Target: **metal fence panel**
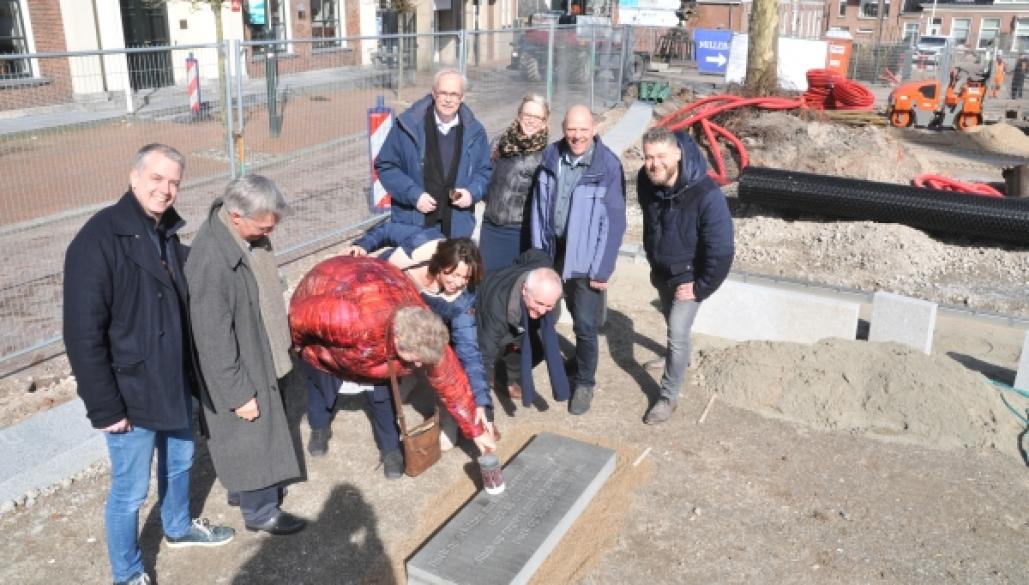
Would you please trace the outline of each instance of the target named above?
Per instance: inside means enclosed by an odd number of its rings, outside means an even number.
[[[567,45],[549,47],[549,31],[541,51],[555,65],[537,79],[527,79],[514,54],[520,32],[511,30],[307,39],[131,49],[95,52],[18,55],[24,67],[33,70],[31,81],[0,80],[0,235],[10,252],[0,283],[0,375],[13,362],[60,341],[63,256],[68,243],[90,214],[121,196],[136,151],[144,144],[162,141],[182,151],[187,163],[176,207],[188,223],[182,235],[187,243],[231,178],[245,172],[263,174],[277,182],[295,211],[282,222],[274,238],[283,260],[336,242],[382,216],[369,211],[370,167],[367,112],[380,98],[398,114],[430,92],[433,75],[444,67],[464,71],[470,80],[465,100],[493,138],[513,121],[520,98],[530,91],[552,94],[551,140],[560,137],[560,121],[568,105],[592,102],[595,113],[621,99],[621,86],[614,73],[623,69],[633,41],[622,42],[620,28],[571,27]],[[189,54],[198,70],[200,103],[192,110],[187,85]],[[227,74],[224,92],[218,81],[219,51],[224,51]]]
[[[497,31],[469,31],[466,36],[467,45],[465,71],[469,86],[465,101],[486,128],[491,140],[497,137],[514,119],[522,97],[530,93],[546,96],[546,70],[539,71],[534,68],[532,54],[519,53],[519,44],[523,39],[524,29],[508,29]],[[554,115],[551,115],[551,135],[554,131]]]
[[[19,84],[7,79],[0,86],[0,237],[8,255],[0,276],[0,362],[60,338],[62,269],[65,248],[89,214],[119,198],[127,184],[134,153],[144,144],[160,141],[174,146],[186,156],[187,166],[179,206],[194,227],[204,205],[191,205],[202,186],[210,182],[222,184],[228,173],[225,129],[220,121],[221,105],[217,82],[218,44],[104,51],[95,53],[46,53],[24,57],[42,76]],[[186,60],[192,53],[199,69],[200,95],[206,104],[198,113],[191,110],[186,85]]]

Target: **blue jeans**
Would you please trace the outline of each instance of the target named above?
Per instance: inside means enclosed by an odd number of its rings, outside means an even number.
[[[139,510],[147,497],[154,454],[157,451],[159,507],[164,534],[170,537],[181,537],[187,533],[191,524],[189,505],[190,470],[193,462],[194,448],[192,427],[171,431],[154,431],[134,426],[129,433],[105,433],[111,464],[111,485],[105,509],[105,525],[110,563],[115,581],[123,581],[144,570],[138,539]]]
[[[576,386],[595,386],[595,377],[598,361],[598,333],[601,309],[603,302],[603,292],[591,288],[589,278],[573,278],[564,283],[565,300],[572,318],[575,337]]]
[[[660,395],[672,401],[676,401],[685,379],[691,356],[691,329],[701,303],[694,300],[679,301],[675,299],[675,288],[668,285],[665,280],[652,274],[650,280],[657,290],[659,295],[662,313],[666,319],[667,329],[667,352],[665,366],[661,381]]]

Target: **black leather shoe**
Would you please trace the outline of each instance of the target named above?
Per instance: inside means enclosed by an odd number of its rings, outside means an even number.
[[[329,440],[332,436],[331,426],[324,428],[316,428],[311,430],[308,446],[308,452],[313,457],[321,457],[327,454]]]
[[[400,450],[396,450],[382,454],[382,460],[385,477],[389,480],[394,480],[402,478],[404,474],[404,467],[403,456]]]
[[[276,515],[263,523],[255,525],[246,524],[245,526],[248,531],[261,531],[276,535],[286,535],[296,533],[305,528],[306,524],[306,520],[297,517],[283,511],[279,511]]]

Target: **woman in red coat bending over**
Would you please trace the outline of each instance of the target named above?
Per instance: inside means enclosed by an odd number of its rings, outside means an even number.
[[[409,278],[398,269],[382,260],[366,257],[337,257],[319,263],[301,280],[291,300],[289,313],[293,342],[305,361],[342,379],[374,384],[376,389],[369,396],[375,433],[387,478],[399,478],[403,472],[403,458],[393,433],[381,432],[396,423],[388,382],[391,364],[398,376],[409,375],[416,368],[425,367],[428,380],[464,436],[473,440],[482,453],[495,450],[495,441],[482,424],[486,419],[482,407],[476,407],[467,377],[449,343],[449,333],[442,321],[427,307]]]

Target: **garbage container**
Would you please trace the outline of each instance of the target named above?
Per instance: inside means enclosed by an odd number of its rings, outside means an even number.
[[[827,43],[826,69],[840,73],[844,78],[848,78],[849,66],[853,43],[853,39],[849,32],[835,29],[831,29],[825,33],[824,39]]]

